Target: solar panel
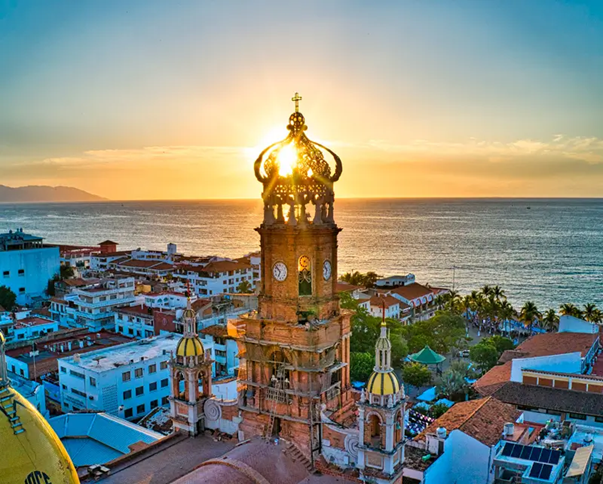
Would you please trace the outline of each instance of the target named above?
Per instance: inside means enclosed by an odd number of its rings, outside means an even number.
[[[543,449],[539,447],[532,447],[532,450],[530,454],[529,460],[536,462],[540,461],[541,454]]]
[[[539,462],[546,463],[548,463],[551,456],[551,450],[549,449],[543,449],[540,457]]]
[[[520,458],[525,460],[529,460],[530,455],[532,451],[532,448],[527,446],[521,446],[523,447],[521,453]]]
[[[548,462],[552,464],[557,465],[560,459],[561,454],[560,451],[556,450],[552,450],[551,453],[551,455],[548,461]]]
[[[540,474],[542,470],[543,464],[537,462],[533,464],[530,472],[529,477],[539,478]]]
[[[515,445],[513,449],[512,450],[511,456],[515,458],[517,458],[520,456],[523,446],[521,445]]]
[[[506,443],[502,451],[502,455],[505,456],[511,456],[511,453],[514,446],[514,444]]]
[[[553,467],[549,464],[542,464],[542,469],[539,475],[539,478],[545,480],[549,480]]]

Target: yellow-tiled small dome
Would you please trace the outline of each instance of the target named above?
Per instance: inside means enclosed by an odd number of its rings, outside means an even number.
[[[374,371],[370,376],[367,385],[367,392],[376,395],[390,395],[398,393],[400,389],[400,384],[397,377],[393,371],[381,372]]]
[[[197,336],[184,336],[180,341],[177,346],[176,354],[181,357],[200,356],[204,356],[204,348],[202,343]]]

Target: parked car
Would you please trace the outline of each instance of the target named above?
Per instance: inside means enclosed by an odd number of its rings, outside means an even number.
[[[468,358],[470,354],[469,350],[467,349],[465,350],[463,350],[459,351],[458,356],[462,358]]]

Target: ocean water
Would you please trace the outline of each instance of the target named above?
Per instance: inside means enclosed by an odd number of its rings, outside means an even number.
[[[341,199],[335,203],[335,218],[342,231],[339,238],[339,272],[371,270],[383,275],[414,273],[418,281],[455,288],[462,292],[468,292],[487,284],[502,286],[513,304],[519,306],[528,299],[536,302],[540,309],[555,308],[566,301],[581,305],[592,301],[603,309],[603,200],[567,200],[401,199],[383,200]],[[22,227],[24,231],[43,236],[48,242],[69,244],[94,245],[105,239],[116,240],[123,249],[141,248],[164,249],[168,242],[176,243],[180,252],[199,255],[216,254],[235,257],[259,249],[259,235],[253,230],[262,221],[261,201],[238,200],[234,201],[170,201],[0,205],[0,231]]]

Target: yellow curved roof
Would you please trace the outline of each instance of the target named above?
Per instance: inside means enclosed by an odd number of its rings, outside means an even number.
[[[187,337],[183,337],[178,344],[176,352],[177,356],[185,357],[196,356],[202,356],[204,353],[204,349],[203,345],[198,337],[194,336],[189,336]]]
[[[397,377],[393,371],[386,372],[373,372],[369,378],[367,385],[367,392],[377,395],[389,395],[398,393],[400,389],[400,384]]]
[[[75,469],[61,441],[42,415],[24,398],[10,386],[0,390],[0,401],[9,395],[13,396],[0,403],[0,440],[2,451],[2,457],[0,461],[0,479],[3,484],[22,484],[28,482],[49,482],[53,484],[79,484],[79,480]],[[12,411],[12,402],[16,402],[16,414],[22,424],[21,428],[25,431],[15,435],[8,413]]]

